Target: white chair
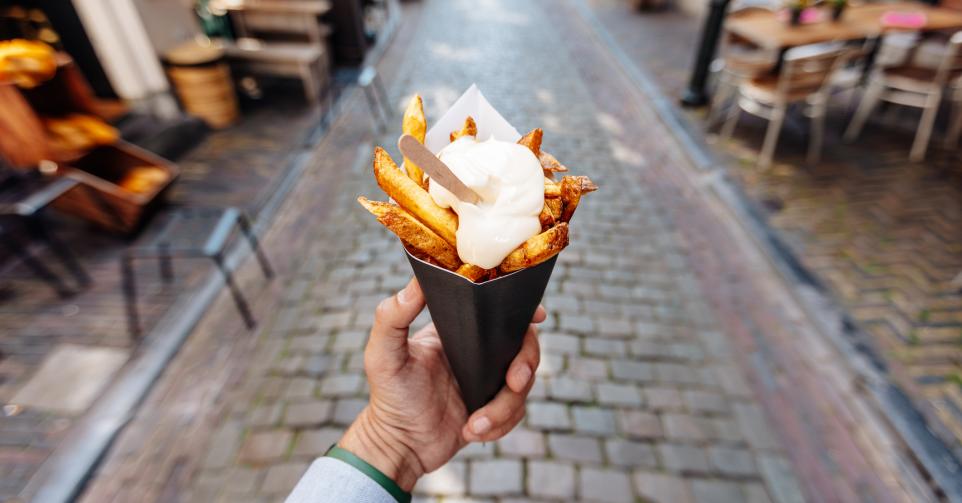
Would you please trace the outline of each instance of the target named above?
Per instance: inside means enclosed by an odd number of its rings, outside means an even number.
[[[706,123],[708,129],[712,128],[716,123],[723,116],[742,81],[763,75],[773,69],[778,61],[778,53],[758,47],[730,33],[726,38],[722,56],[713,61],[711,67],[712,72],[717,75],[715,89]],[[756,3],[744,5],[730,12],[726,18],[731,19],[752,15],[759,12],[771,13],[772,9],[769,5]]]
[[[739,86],[735,106],[731,107],[721,135],[725,140],[731,137],[742,110],[770,121],[758,160],[758,166],[764,169],[770,166],[779,135],[789,106],[795,104],[804,104],[804,112],[811,120],[811,131],[807,159],[809,163],[817,162],[820,155],[824,131],[824,121],[830,89],[830,77],[847,55],[844,44],[834,42],[797,47],[786,51],[780,75],[759,77],[744,81]]]
[[[910,152],[910,160],[917,162],[924,159],[938,110],[944,94],[948,90],[954,104],[951,121],[946,141],[946,146],[954,146],[962,129],[962,32],[957,32],[949,40],[940,62],[936,68],[927,67],[909,63],[905,65],[880,69],[874,72],[857,111],[847,129],[844,137],[846,141],[854,141],[860,133],[868,117],[879,102],[884,101],[923,109],[921,120]]]

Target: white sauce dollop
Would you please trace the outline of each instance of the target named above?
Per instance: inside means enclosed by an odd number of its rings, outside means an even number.
[[[527,147],[515,143],[490,139],[480,142],[473,138],[465,135],[442,149],[437,155],[462,182],[477,193],[481,199],[477,204],[463,202],[439,184],[430,182],[429,193],[439,206],[453,209],[458,215],[457,250],[461,261],[488,269],[498,266],[508,254],[541,230],[539,216],[544,204],[544,176],[539,160]]]

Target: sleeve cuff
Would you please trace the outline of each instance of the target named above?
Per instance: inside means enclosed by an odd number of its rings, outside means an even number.
[[[337,459],[353,467],[374,481],[390,494],[398,503],[410,503],[412,499],[411,494],[402,490],[396,482],[373,466],[350,452],[333,444],[324,456]]]

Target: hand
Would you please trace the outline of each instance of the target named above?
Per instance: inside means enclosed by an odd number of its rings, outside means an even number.
[[[507,384],[493,400],[468,417],[455,378],[452,374],[433,323],[408,338],[409,325],[425,307],[424,296],[415,278],[395,296],[384,300],[377,308],[375,320],[365,352],[365,367],[370,389],[370,401],[339,442],[340,446],[360,457],[397,482],[402,489],[409,492],[420,476],[441,467],[468,442],[493,441],[505,435],[524,418],[525,400],[534,382],[534,374],[539,364],[540,352],[534,324],[529,326],[520,351],[509,367],[506,378]],[[540,324],[546,317],[545,309],[539,305],[532,321]]]

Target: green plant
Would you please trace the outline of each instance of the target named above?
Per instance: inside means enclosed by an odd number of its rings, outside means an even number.
[[[810,0],[787,0],[785,5],[789,8],[793,10],[802,10],[810,6]]]
[[[845,8],[843,7],[847,6],[848,0],[829,0],[830,5],[834,7],[841,8]]]

